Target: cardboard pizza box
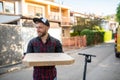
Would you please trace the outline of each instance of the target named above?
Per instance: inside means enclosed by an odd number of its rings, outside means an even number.
[[[75,59],[74,61],[74,58],[73,58],[69,55],[65,53],[29,53],[27,54],[26,54],[23,60],[23,64],[27,65],[28,66],[46,66],[61,65],[69,65],[73,63],[74,63]]]

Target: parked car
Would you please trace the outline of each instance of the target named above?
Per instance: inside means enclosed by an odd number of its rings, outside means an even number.
[[[116,34],[114,35],[115,41],[115,55],[116,57],[120,57],[120,26],[119,26],[116,31]]]

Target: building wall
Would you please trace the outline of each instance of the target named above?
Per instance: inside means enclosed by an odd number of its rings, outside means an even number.
[[[21,28],[22,32],[21,30],[22,42],[22,47],[23,53],[26,52],[27,48],[27,45],[29,41],[33,38],[37,36],[36,29],[37,28],[29,27],[23,27]]]
[[[70,28],[69,27],[66,27],[62,28],[62,37],[70,37]]]
[[[15,63],[21,62],[23,53],[26,52],[27,45],[30,39],[31,39],[37,35],[36,33],[36,29],[34,28],[25,27],[21,27],[16,25],[0,24],[0,66],[12,64],[17,64]]]
[[[9,64],[13,64],[18,62],[21,61],[22,53],[21,55],[22,51],[22,41],[21,32],[21,28],[17,26],[14,25],[0,24],[0,66]]]
[[[50,28],[48,32],[49,34],[57,39],[62,43],[62,28],[60,27],[56,28]]]

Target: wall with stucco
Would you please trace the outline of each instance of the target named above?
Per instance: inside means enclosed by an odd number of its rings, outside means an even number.
[[[21,28],[19,26],[4,24],[0,24],[0,66],[8,64],[12,64],[16,63],[20,61],[22,56],[21,54],[22,50],[22,44],[21,46],[22,42],[21,33]]]

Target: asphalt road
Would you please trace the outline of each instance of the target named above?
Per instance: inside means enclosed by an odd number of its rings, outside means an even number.
[[[114,43],[106,43],[102,44],[94,46],[88,47],[86,48],[73,50],[65,52],[66,53],[73,57],[74,59],[75,57],[75,63],[70,65],[55,66],[57,67],[58,76],[58,80],[82,80],[83,76],[84,64],[84,58],[85,60],[84,56],[80,55],[77,54],[79,53],[83,53],[96,55],[97,56],[92,58],[92,62],[90,63],[88,63],[87,68],[86,80],[120,80],[120,59],[115,57],[114,54]],[[31,66],[30,68],[26,68],[26,69],[19,70],[12,72],[6,74],[0,75],[0,80],[32,80],[32,70],[33,70]]]

